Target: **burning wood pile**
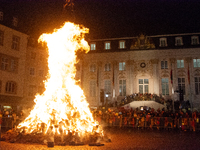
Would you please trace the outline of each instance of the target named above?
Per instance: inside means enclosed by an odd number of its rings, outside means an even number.
[[[84,133],[84,135],[80,135],[78,131],[68,131],[67,133],[61,132],[59,134],[57,133],[54,134],[53,132],[53,128],[58,128],[56,127],[50,126],[49,130],[45,133],[39,132],[35,130],[34,132],[28,134],[19,130],[14,131],[12,130],[7,131],[6,134],[4,134],[1,140],[4,141],[12,143],[21,143],[32,144],[34,143],[43,145],[47,145],[48,147],[52,147],[55,145],[66,146],[64,145],[77,146],[82,145],[99,146],[103,146],[105,142],[111,142],[111,140],[105,135],[103,136],[99,133],[95,131],[99,126],[96,126],[93,132],[89,133]]]
[[[55,29],[53,33],[49,34],[44,34],[39,37],[39,42],[45,42],[48,48],[49,55],[48,60],[48,65],[49,69],[46,81],[45,82],[45,89],[44,93],[40,95],[36,95],[35,100],[35,105],[29,116],[22,122],[18,125],[16,131],[8,133],[8,138],[10,142],[37,143],[52,142],[56,144],[80,144],[97,143],[99,139],[103,139],[104,135],[102,128],[99,126],[98,122],[94,120],[92,114],[90,110],[82,89],[77,85],[77,81],[75,79],[76,70],[75,65],[77,63],[76,56],[76,51],[81,50],[89,51],[89,47],[88,43],[84,39],[84,34],[88,32],[88,29],[78,25],[68,22],[66,22],[61,29]]]

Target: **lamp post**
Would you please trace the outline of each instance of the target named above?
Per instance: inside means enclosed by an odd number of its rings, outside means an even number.
[[[108,105],[108,96],[109,96],[106,92],[105,96],[106,98],[106,107],[105,105],[107,111]]]

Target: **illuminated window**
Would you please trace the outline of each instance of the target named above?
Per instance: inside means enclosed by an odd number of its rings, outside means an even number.
[[[104,83],[104,89],[105,95],[107,93],[111,93],[111,81],[109,80],[105,80]]]
[[[13,36],[12,43],[12,49],[17,50],[19,50],[20,39],[21,38],[17,36]]]
[[[96,44],[95,43],[91,43],[90,46],[90,50],[96,50]]]
[[[149,80],[147,79],[140,79],[138,80],[139,82],[139,93],[148,93],[149,91]]]
[[[119,41],[119,48],[121,49],[125,49],[125,41]]]
[[[161,69],[168,69],[168,62],[166,61],[161,61]]]
[[[200,77],[196,77],[194,78],[195,80],[195,94],[198,95],[200,94]]]
[[[199,37],[197,36],[192,36],[191,39],[191,45],[198,45],[199,43]]]
[[[6,90],[5,88],[6,93],[15,94],[16,94],[17,90],[17,84],[15,82],[11,81],[10,81],[6,83]]]
[[[105,42],[105,48],[106,50],[111,49],[111,43],[109,42]]]
[[[105,64],[105,66],[104,70],[107,71],[111,71],[111,65],[112,64],[109,63]]]
[[[95,64],[91,64],[90,67],[90,72],[95,72],[96,70],[96,65]]]
[[[4,15],[2,11],[0,11],[0,21],[3,21],[3,15]]]
[[[126,63],[124,62],[120,62],[119,65],[119,71],[124,71],[125,69],[125,67]]]
[[[95,97],[96,95],[96,82],[97,81],[94,80],[90,81],[90,95],[91,97]]]
[[[200,67],[200,59],[193,59],[193,65],[196,69],[196,67]]]
[[[175,45],[178,46],[179,46],[183,45],[183,42],[182,37],[176,37],[175,40]]]
[[[126,80],[119,80],[119,95],[122,96],[126,96]]]
[[[177,68],[184,68],[184,60],[177,60]]]
[[[166,47],[167,45],[167,38],[160,38],[160,45],[158,46],[162,47]]]
[[[18,25],[18,18],[14,17],[13,18],[13,26],[17,27]]]
[[[169,95],[169,85],[168,78],[162,78],[161,83],[162,91],[162,95]]]
[[[0,45],[3,45],[4,33],[4,32],[0,30]]]
[[[31,76],[35,75],[35,68],[30,68],[30,75],[33,75]]]

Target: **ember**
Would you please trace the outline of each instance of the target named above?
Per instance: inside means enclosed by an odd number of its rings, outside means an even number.
[[[42,42],[46,42],[48,49],[49,54],[48,63],[49,69],[47,78],[45,82],[45,87],[46,89],[42,95],[36,95],[35,100],[35,105],[29,116],[22,122],[17,126],[17,130],[18,134],[14,136],[14,141],[33,142],[39,143],[50,142],[50,143],[55,142],[55,144],[68,144],[70,145],[88,143],[95,143],[98,139],[103,137],[103,130],[93,118],[89,108],[83,92],[81,88],[77,85],[75,79],[76,69],[74,65],[77,63],[75,52],[79,50],[84,50],[88,53],[89,47],[88,43],[84,39],[84,34],[88,32],[88,29],[72,23],[66,22],[62,28],[54,30],[54,32],[50,34],[44,34],[40,36],[39,41]]]

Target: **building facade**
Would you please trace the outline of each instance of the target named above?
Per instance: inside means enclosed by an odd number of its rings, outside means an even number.
[[[11,28],[7,27],[3,25],[0,25],[0,65],[1,63],[0,72],[0,94],[1,106],[8,106],[12,105],[12,107],[17,107],[16,103],[23,103],[24,84],[25,70],[26,56],[27,44],[27,40],[28,36],[25,34]]]
[[[86,96],[91,106],[102,106],[101,97],[101,91],[104,91],[104,102],[112,103],[119,102],[126,96],[136,93],[148,93],[162,95],[166,100],[169,99],[176,101],[182,100],[185,101],[189,100],[192,108],[199,109],[200,99],[200,52],[199,37],[200,33],[187,33],[185,34],[176,34],[164,35],[146,36],[142,34],[137,37],[116,38],[108,39],[102,39],[92,40],[89,42],[90,46],[90,52],[84,56],[81,66],[82,66],[80,71],[84,74],[81,77],[82,85]],[[180,94],[184,94],[181,99]]]
[[[42,46],[37,43],[37,40],[33,40],[30,36],[18,30],[18,19],[15,17],[9,19],[5,17],[4,13],[0,10],[0,110],[10,110],[19,111],[25,108],[34,106],[34,99],[37,92],[41,94],[44,90],[44,85],[43,80],[45,80],[48,71],[47,66],[47,56],[48,58],[47,51]],[[7,22],[12,23],[8,25]]]

